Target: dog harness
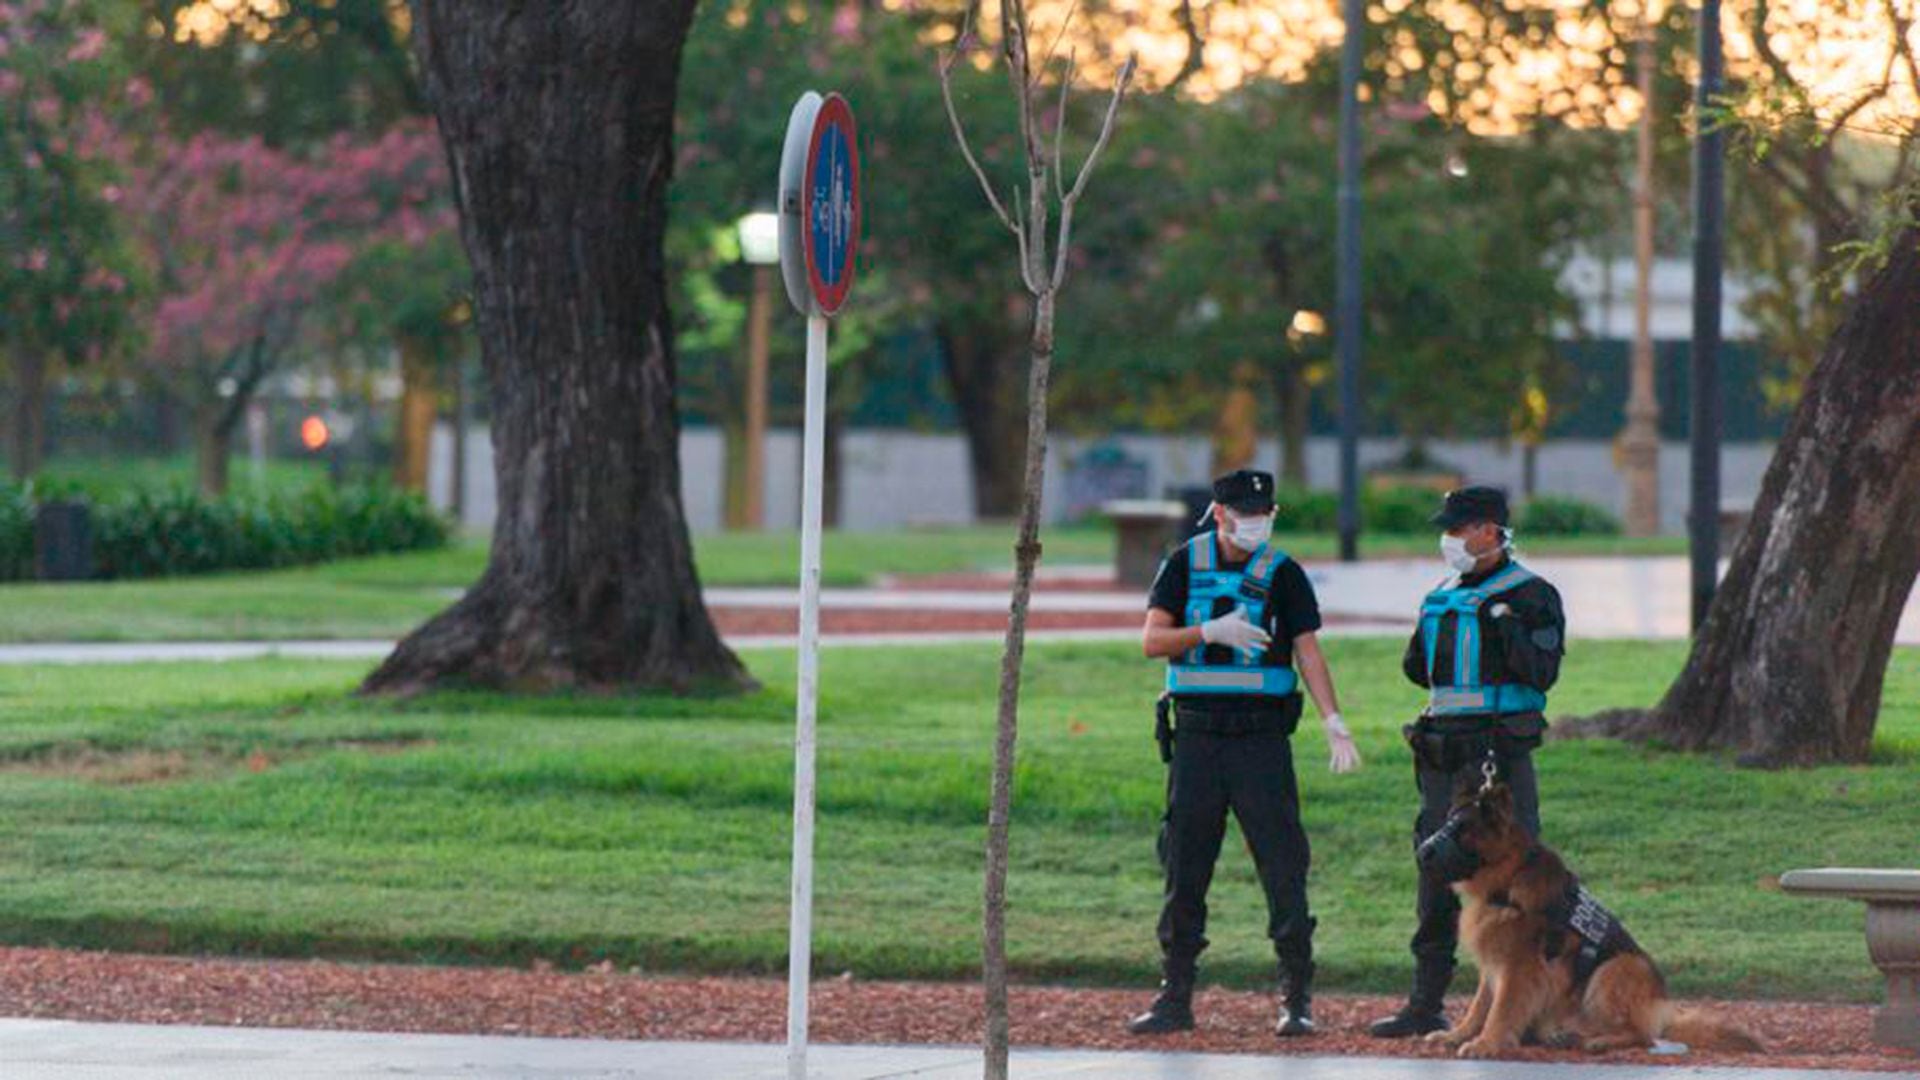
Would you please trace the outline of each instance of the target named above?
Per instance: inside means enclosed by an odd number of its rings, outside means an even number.
[[[1582,885],[1576,876],[1570,875],[1565,891],[1540,912],[1550,930],[1543,944],[1543,952],[1549,962],[1559,958],[1565,947],[1564,933],[1571,930],[1581,942],[1573,954],[1573,989],[1581,993],[1601,965],[1620,955],[1642,951],[1623,923]],[[1502,891],[1489,896],[1487,903],[1499,907],[1514,907],[1509,894]],[[1536,845],[1528,851],[1522,866],[1532,867],[1545,849]]]
[[[1618,917],[1606,908],[1575,878],[1570,878],[1567,891],[1543,912],[1550,926],[1559,931],[1571,930],[1579,939],[1579,945],[1573,956],[1574,988],[1582,991],[1596,970],[1609,960],[1624,953],[1641,951]],[[1557,958],[1564,942],[1563,935],[1549,934],[1545,949],[1549,961]]]
[[[1516,562],[1477,586],[1462,587],[1457,576],[1427,595],[1421,607],[1421,633],[1425,650],[1426,668],[1431,685],[1428,716],[1501,715],[1544,711],[1546,695],[1532,686],[1514,683],[1490,683],[1482,680],[1479,611],[1490,599],[1535,579],[1536,575]],[[1438,643],[1445,625],[1452,625],[1454,646],[1451,679],[1445,686],[1439,682]]]
[[[1263,543],[1239,570],[1221,567],[1214,532],[1198,534],[1188,541],[1188,592],[1185,613],[1186,625],[1197,626],[1234,607],[1243,608],[1247,620],[1257,626],[1264,625],[1274,574],[1289,556]],[[1297,691],[1297,675],[1291,666],[1266,664],[1264,653],[1254,654],[1227,648],[1227,661],[1208,661],[1209,646],[1204,643],[1169,663],[1165,690],[1176,695],[1210,694],[1253,695],[1284,697]]]

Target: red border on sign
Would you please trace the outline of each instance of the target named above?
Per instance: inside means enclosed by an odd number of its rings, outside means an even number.
[[[815,119],[810,138],[801,188],[802,245],[810,290],[825,315],[835,314],[843,305],[849,293],[855,276],[856,254],[860,238],[861,208],[860,163],[854,118],[846,100],[837,93],[829,93],[824,99]],[[830,125],[844,127],[849,153],[852,210],[847,255],[848,267],[839,284],[831,287],[822,279],[814,258],[812,178],[823,137]]]

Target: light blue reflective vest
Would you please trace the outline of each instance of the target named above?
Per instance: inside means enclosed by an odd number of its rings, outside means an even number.
[[[1421,634],[1425,651],[1426,669],[1431,685],[1428,716],[1519,714],[1545,710],[1546,695],[1532,686],[1510,683],[1487,683],[1482,681],[1479,611],[1490,599],[1537,577],[1518,563],[1510,563],[1505,569],[1475,587],[1462,587],[1457,576],[1425,597],[1421,611]],[[1442,686],[1437,683],[1437,648],[1442,628],[1450,620],[1454,628],[1454,656],[1452,685]]]
[[[1224,569],[1220,564],[1215,532],[1207,531],[1193,537],[1187,542],[1188,568],[1185,625],[1197,626],[1213,618],[1217,600],[1226,599],[1244,610],[1246,619],[1257,626],[1264,626],[1274,574],[1289,556],[1263,543],[1240,569]],[[1208,646],[1203,644],[1169,663],[1165,689],[1175,695],[1261,695],[1283,697],[1295,692],[1299,683],[1292,667],[1265,664],[1265,650],[1251,656],[1238,649],[1230,650],[1233,659],[1225,663],[1208,663],[1205,656]]]

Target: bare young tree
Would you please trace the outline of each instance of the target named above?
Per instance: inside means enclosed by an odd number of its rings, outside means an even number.
[[[1005,1080],[1008,1074],[1008,1020],[1005,912],[1011,782],[1017,733],[1017,708],[1032,580],[1042,551],[1038,534],[1048,433],[1047,400],[1054,345],[1055,300],[1066,278],[1074,214],[1098,160],[1109,141],[1136,66],[1131,56],[1117,72],[1097,139],[1068,188],[1065,179],[1062,142],[1075,65],[1069,54],[1060,79],[1051,145],[1040,130],[1046,103],[1040,77],[1052,63],[1052,49],[1034,65],[1024,0],[1000,0],[998,49],[1017,101],[1026,186],[1015,183],[1011,197],[1004,202],[970,146],[952,94],[952,69],[978,44],[972,32],[975,10],[970,10],[955,47],[940,60],[939,71],[945,105],[959,147],[998,220],[1015,237],[1022,283],[1032,298],[1027,443],[1010,613],[1001,668],[986,855],[984,921],[985,1073],[989,1080]],[[1057,218],[1050,244],[1049,223],[1057,204]]]

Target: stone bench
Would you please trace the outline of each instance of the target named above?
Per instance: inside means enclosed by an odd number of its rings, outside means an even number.
[[[1112,521],[1116,537],[1116,579],[1123,585],[1143,587],[1150,585],[1164,556],[1185,534],[1184,527],[1187,523],[1187,509],[1183,503],[1173,500],[1129,499],[1110,501],[1101,505],[1100,512]]]
[[[1860,900],[1867,904],[1865,926],[1869,956],[1887,980],[1886,1002],[1875,1014],[1874,1039],[1881,1044],[1920,1051],[1920,871],[1908,870],[1826,868],[1790,871],[1780,878],[1781,889],[1790,895]]]

